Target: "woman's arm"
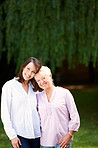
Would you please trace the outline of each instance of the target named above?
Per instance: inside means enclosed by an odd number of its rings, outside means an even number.
[[[8,83],[4,84],[4,85],[2,89],[1,100],[1,117],[4,127],[6,133],[10,140],[16,137],[17,137],[16,133],[12,126],[11,117],[11,105],[12,97],[11,99],[12,96],[10,87],[9,83]]]

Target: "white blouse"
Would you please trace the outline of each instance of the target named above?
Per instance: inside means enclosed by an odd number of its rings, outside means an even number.
[[[22,83],[18,82],[15,77],[14,79],[11,80],[5,83],[2,89],[1,102],[1,118],[4,125],[4,128],[6,133],[10,140],[14,138],[18,135],[19,135],[26,138],[36,138],[41,136],[40,127],[40,123],[38,114],[37,109],[37,104],[36,95],[34,91],[33,92],[33,87],[31,83],[29,83],[29,88],[28,95],[22,86]]]

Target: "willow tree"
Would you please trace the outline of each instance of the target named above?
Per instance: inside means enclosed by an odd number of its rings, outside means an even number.
[[[41,60],[43,64],[49,64],[53,71],[58,67],[62,66],[63,61],[66,60],[68,63],[69,67],[75,66],[77,64],[84,64],[88,67],[89,62],[92,61],[94,67],[98,61],[98,0],[40,0],[42,1],[34,0],[4,0],[0,5],[0,58],[2,57],[2,53],[4,50],[7,54],[7,59],[9,64],[12,58],[16,64],[18,69],[20,66],[28,57],[33,56]]]

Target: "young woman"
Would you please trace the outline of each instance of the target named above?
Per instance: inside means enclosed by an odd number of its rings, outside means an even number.
[[[73,133],[79,130],[80,120],[78,112],[72,95],[69,90],[65,89],[66,88],[58,87],[54,86],[51,72],[49,68],[45,66],[42,66],[39,72],[35,75],[35,79],[39,86],[39,87],[43,89],[43,91],[37,94],[38,104],[38,109],[40,117],[41,123],[42,135],[40,139],[41,144],[42,148],[57,148],[61,147],[62,148],[71,148],[71,141],[73,138]],[[70,119],[69,117],[70,115]]]
[[[37,106],[36,95],[34,91],[36,91],[37,87],[34,77],[41,67],[41,65],[40,61],[33,57],[30,57],[23,65],[20,70],[17,77],[16,77],[11,80],[7,81],[4,85],[2,89],[1,106],[1,118],[4,125],[4,128],[7,135],[11,141],[13,148],[40,148],[40,135],[41,137],[40,128],[40,123],[38,114],[37,110]]]

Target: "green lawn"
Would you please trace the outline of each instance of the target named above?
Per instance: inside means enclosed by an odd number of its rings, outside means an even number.
[[[92,148],[98,148],[98,92],[97,90],[95,91],[77,91],[73,92],[79,113],[80,114],[81,124],[79,131],[79,132],[74,134],[74,139],[72,143],[72,148],[78,147],[79,148],[89,148],[87,147]]]
[[[0,119],[0,148],[12,148],[10,142],[3,129],[3,126]]]
[[[71,91],[75,99],[80,116],[81,120],[81,125],[79,130],[80,131],[74,134],[74,139],[72,143],[72,148],[98,148],[98,90],[87,90],[85,91],[79,90],[75,91]],[[2,126],[1,119],[0,122],[0,148],[11,148],[10,142],[5,133]]]

